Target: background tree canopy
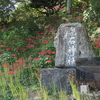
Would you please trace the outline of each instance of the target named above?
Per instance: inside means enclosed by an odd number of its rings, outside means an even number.
[[[34,8],[36,8],[38,9],[36,10],[40,10],[38,8],[43,8],[44,9],[46,10],[44,11],[40,12],[42,11],[39,12],[43,13],[47,15],[52,14],[53,14],[58,11],[59,11],[59,10],[63,5],[65,2],[65,0],[48,0],[50,1],[44,0],[31,0],[31,2],[30,6]],[[55,6],[56,6],[60,7],[56,9]]]

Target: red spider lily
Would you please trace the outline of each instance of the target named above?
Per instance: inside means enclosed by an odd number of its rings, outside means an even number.
[[[18,50],[25,51],[25,49],[23,48],[17,48],[19,49],[15,49]]]
[[[8,51],[12,49],[10,48],[6,48],[7,49],[4,49]]]
[[[99,46],[95,46],[94,48],[99,48]]]
[[[34,58],[32,59],[39,60],[40,60],[40,58]]]
[[[17,56],[15,54],[11,54],[11,56]]]
[[[46,40],[42,40],[42,43],[48,44],[49,42]]]
[[[51,30],[46,30],[46,32],[51,32]]]
[[[9,65],[5,63],[1,66],[7,66]]]
[[[7,75],[8,74],[16,74],[18,72],[8,71]]]
[[[36,39],[41,39],[38,37],[36,37]]]
[[[42,55],[48,53],[52,52],[50,51],[52,50],[42,50],[43,52],[37,54]]]
[[[52,58],[54,56],[46,55],[44,56]]]
[[[5,68],[9,68],[8,69],[12,67],[12,65],[9,65]]]
[[[44,63],[51,63],[53,61],[49,60]]]
[[[21,67],[20,70],[23,70]]]
[[[18,63],[14,63],[14,67],[18,67],[19,66]]]
[[[39,71],[41,69],[37,68],[36,71]]]
[[[12,58],[16,58],[18,57],[14,57]]]
[[[34,44],[38,44],[36,42],[29,38],[24,39]]]
[[[35,77],[40,77],[40,75],[35,75]]]
[[[98,39],[96,40],[100,40],[100,38],[96,38]],[[99,42],[100,42],[100,41],[99,41]]]
[[[22,58],[18,58],[20,59],[16,60],[16,62],[22,61],[24,59]]]
[[[30,57],[30,58],[27,59],[29,60],[34,59]]]
[[[37,53],[40,55],[46,54],[46,52],[39,52],[41,53]]]
[[[51,54],[55,54],[57,52],[50,52]]]
[[[52,51],[50,50],[41,50],[44,52],[50,53]]]
[[[100,45],[100,42],[94,44],[99,45]]]
[[[34,46],[30,44],[26,44],[28,45],[25,47],[29,48],[33,48]]]
[[[9,68],[13,70],[18,70],[18,68]]]
[[[25,63],[21,62],[19,62],[19,65],[27,65]]]
[[[38,37],[44,37],[42,35],[38,35]]]

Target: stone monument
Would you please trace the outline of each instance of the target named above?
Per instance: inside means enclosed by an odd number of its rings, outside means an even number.
[[[84,68],[77,66],[77,62],[76,59],[81,58],[90,58],[95,57],[95,54],[91,48],[90,49],[89,39],[85,29],[80,23],[70,23],[66,24],[61,24],[58,29],[57,34],[54,40],[55,48],[56,46],[56,51],[55,64],[56,68],[45,68],[41,70],[41,75],[42,85],[46,87],[50,90],[52,90],[52,87],[53,85],[56,86],[56,90],[59,91],[62,87],[62,90],[67,91],[69,93],[71,93],[71,88],[68,79],[68,75],[70,75],[70,74],[75,76],[77,80],[94,80],[94,76],[92,72],[89,71],[84,69]]]
[[[59,28],[58,29],[57,34],[54,41],[56,49],[56,53],[55,64],[56,67],[73,67],[71,66],[75,67],[76,66],[75,59],[78,58],[88,58],[95,57],[95,55],[92,49],[90,48],[89,39],[85,29],[80,23],[70,23],[66,24],[61,24]]]

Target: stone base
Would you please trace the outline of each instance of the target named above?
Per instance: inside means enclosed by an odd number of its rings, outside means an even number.
[[[79,68],[66,68],[68,69],[64,68],[45,68],[41,70],[41,75],[42,85],[48,89],[51,90],[56,89],[58,91],[62,89],[64,91],[68,92],[69,94],[72,93],[70,84],[69,83],[68,79],[68,75],[72,75],[76,76],[76,77],[78,81],[83,80],[93,80],[94,78],[93,74],[88,72],[88,71],[83,70],[85,69]]]

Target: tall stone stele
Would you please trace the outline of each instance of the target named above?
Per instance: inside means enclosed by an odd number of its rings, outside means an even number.
[[[77,23],[69,23],[65,24],[61,24],[58,29],[57,34],[55,38],[54,42],[56,49],[55,65],[57,67],[61,67],[59,68],[66,67],[74,67],[76,66],[75,59],[78,58],[90,58],[95,57],[95,54],[93,50],[91,49],[89,41],[89,38],[86,32],[86,29],[81,25],[83,24]]]

